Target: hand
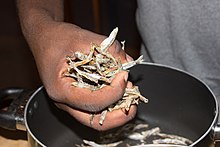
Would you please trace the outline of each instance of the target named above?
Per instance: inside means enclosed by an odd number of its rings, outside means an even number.
[[[105,121],[103,125],[99,124],[100,111],[119,100],[123,96],[125,88],[128,84],[127,79],[128,73],[124,71],[117,74],[110,86],[106,86],[100,90],[92,91],[88,89],[80,88],[72,86],[73,78],[63,77],[63,72],[67,69],[66,56],[72,54],[77,51],[88,53],[90,49],[90,45],[93,41],[93,43],[99,44],[107,37],[100,35],[96,34],[78,27],[72,24],[61,22],[55,22],[54,21],[47,23],[43,23],[43,27],[33,34],[33,36],[29,36],[28,42],[32,49],[33,54],[35,58],[39,73],[45,87],[49,96],[54,100],[56,105],[60,108],[67,112],[79,121],[84,124],[98,130],[105,130],[113,128],[124,124],[130,120],[135,116],[136,112],[136,106],[132,106],[129,112],[126,112],[122,110],[117,110],[110,112],[108,112]],[[116,40],[113,45],[108,50],[116,59],[120,57],[122,62],[127,62],[127,57],[126,53],[122,50],[120,45]],[[90,124],[90,113],[96,113],[95,117],[94,115],[93,125]]]

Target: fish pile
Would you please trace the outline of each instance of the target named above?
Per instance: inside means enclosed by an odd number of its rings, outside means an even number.
[[[177,135],[169,134],[162,132],[160,128],[156,127],[150,128],[148,124],[146,123],[129,123],[122,127],[123,128],[118,129],[114,132],[103,134],[102,135],[99,141],[98,142],[100,143],[94,142],[96,141],[83,140],[83,144],[75,146],[82,147],[112,147],[119,146],[136,147],[140,147],[145,145],[154,144],[181,145],[188,146],[192,144],[193,143],[191,140],[181,136]]]
[[[141,64],[143,60],[143,56],[141,56],[136,60],[125,63],[122,63],[120,59],[115,59],[108,51],[109,47],[115,42],[116,36],[118,32],[118,28],[115,28],[110,34],[108,38],[107,38],[99,45],[92,43],[91,44],[90,52],[87,54],[77,51],[71,56],[66,57],[68,65],[67,72],[63,75],[70,77],[74,79],[74,82],[72,82],[72,85],[77,87],[90,89],[91,90],[99,90],[105,86],[110,85],[116,74],[123,70],[126,71],[137,64]],[[119,101],[114,104],[110,106],[105,110],[103,110],[101,114],[99,123],[102,125],[105,119],[106,114],[108,111],[112,111],[118,109],[125,108],[126,111],[129,111],[131,105],[140,103],[139,100],[147,104],[148,99],[141,95],[137,85],[131,88],[126,88],[123,97]],[[125,42],[121,42],[122,44],[122,49],[124,49]],[[93,115],[91,113],[91,118],[90,123],[92,124]]]

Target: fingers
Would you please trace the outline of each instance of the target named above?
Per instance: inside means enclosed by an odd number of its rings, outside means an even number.
[[[134,118],[137,111],[137,107],[134,105],[132,105],[129,111],[123,112],[121,109],[112,111],[113,112],[107,112],[105,119],[102,125],[99,122],[100,118],[100,114],[95,114],[91,122],[91,114],[86,112],[80,111],[76,109],[74,109],[66,105],[57,103],[56,105],[61,109],[67,112],[77,120],[81,123],[87,126],[97,130],[102,131],[108,130],[123,125]]]
[[[132,88],[133,86],[132,82],[128,81],[127,84],[126,88]]]

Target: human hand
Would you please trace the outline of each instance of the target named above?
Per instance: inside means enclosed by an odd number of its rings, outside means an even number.
[[[130,120],[135,116],[136,110],[136,106],[132,106],[128,113],[122,110],[116,110],[107,113],[105,121],[103,125],[100,125],[99,122],[100,113],[103,109],[121,99],[124,93],[125,88],[130,85],[127,81],[128,73],[124,71],[117,74],[110,86],[106,86],[100,89],[101,90],[92,91],[88,89],[80,88],[72,86],[73,78],[63,77],[63,72],[67,69],[66,56],[71,55],[76,51],[80,51],[87,54],[90,50],[90,46],[92,42],[98,44],[99,44],[107,37],[100,35],[96,34],[78,27],[72,24],[61,22],[51,22],[43,24],[41,30],[29,38],[29,45],[31,46],[33,54],[35,58],[39,73],[45,87],[49,96],[54,100],[56,105],[60,108],[67,112],[79,121],[84,124],[98,130],[105,130],[113,128],[122,125]],[[127,62],[127,57],[126,53],[122,50],[120,45],[116,40],[113,45],[108,50],[116,59],[120,57],[122,62]],[[91,113],[95,114],[92,126],[90,123],[90,115]]]

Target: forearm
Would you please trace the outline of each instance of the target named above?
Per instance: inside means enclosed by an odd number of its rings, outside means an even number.
[[[42,37],[40,33],[45,32],[45,30],[49,24],[58,21],[63,21],[64,19],[64,8],[63,0],[17,0],[17,4],[19,17],[22,30],[23,33],[25,37],[30,45],[33,43],[33,39],[35,38]]]

